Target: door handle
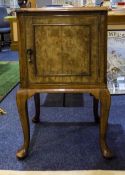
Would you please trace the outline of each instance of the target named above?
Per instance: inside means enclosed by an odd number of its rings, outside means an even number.
[[[26,53],[27,57],[29,63],[32,63],[34,61],[32,60],[33,50],[31,49],[27,49]]]

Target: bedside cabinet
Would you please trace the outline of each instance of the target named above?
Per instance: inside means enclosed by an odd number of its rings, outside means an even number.
[[[21,9],[17,10],[17,16],[19,33],[20,71],[20,88],[17,93],[17,104],[24,136],[24,142],[22,148],[17,153],[17,157],[21,159],[27,156],[30,140],[29,121],[28,116],[27,101],[29,97],[34,96],[36,109],[36,114],[32,121],[39,122],[40,108],[40,100],[39,93],[89,93],[94,96],[95,106],[96,110],[98,100],[100,103],[100,122],[99,139],[102,155],[106,158],[112,158],[112,153],[108,147],[106,141],[106,135],[108,122],[108,118],[110,106],[110,95],[107,86],[106,74],[107,68],[107,8],[103,7],[76,7],[72,8],[53,8]]]

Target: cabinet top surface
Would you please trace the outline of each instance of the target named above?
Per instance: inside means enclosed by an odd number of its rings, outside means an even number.
[[[62,11],[66,12],[64,11],[68,12],[66,11],[71,12],[75,12],[90,11],[108,11],[108,8],[106,7],[45,7],[41,8],[25,8],[17,9],[16,12],[18,13],[23,12],[21,13],[26,12],[58,12]]]

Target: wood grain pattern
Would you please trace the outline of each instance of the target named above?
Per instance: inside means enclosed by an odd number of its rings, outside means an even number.
[[[111,158],[112,154],[106,142],[106,137],[110,104],[110,95],[106,86],[107,44],[107,12],[106,8],[64,8],[60,9],[57,8],[53,9],[44,8],[40,9],[20,9],[17,13],[19,29],[20,29],[20,66],[21,84],[21,88],[17,93],[17,103],[24,136],[24,143],[21,149],[17,153],[17,158],[26,158],[30,143],[29,134],[29,124],[27,110],[27,101],[29,97],[34,96],[36,110],[36,114],[33,121],[38,122],[40,113],[40,98],[39,93],[45,92],[48,93],[91,93],[94,97],[94,113],[97,114],[98,101],[100,100],[101,104],[100,115],[100,146],[102,154],[105,158]]]
[[[28,45],[27,48],[31,47],[35,53],[33,57],[34,63],[33,65],[29,64],[28,70],[29,74],[29,80],[30,84],[35,83],[77,83],[81,83],[85,84],[89,82],[89,83],[93,84],[99,81],[101,82],[97,65],[100,59],[101,65],[104,60],[104,56],[100,58],[99,54],[103,48],[99,47],[99,43],[98,39],[102,33],[97,32],[100,24],[98,21],[100,17],[97,15],[93,16],[84,14],[86,15],[77,15],[77,17],[74,15],[70,16],[65,16],[65,18],[62,16],[47,16],[45,19],[45,16],[39,17],[41,16],[36,16],[32,18],[28,17],[27,24],[27,34],[28,38],[27,41]],[[99,71],[103,73],[103,70]],[[34,46],[31,44],[34,43]]]

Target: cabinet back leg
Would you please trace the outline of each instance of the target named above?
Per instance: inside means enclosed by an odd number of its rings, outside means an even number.
[[[99,100],[94,97],[93,98],[93,108],[94,118],[96,123],[99,123],[100,119],[99,115],[98,114],[98,106]]]
[[[36,114],[35,112],[35,115],[32,120],[34,123],[38,123],[40,120],[39,116],[40,118],[40,94],[38,93],[37,92],[34,96],[35,110]]]

